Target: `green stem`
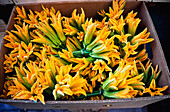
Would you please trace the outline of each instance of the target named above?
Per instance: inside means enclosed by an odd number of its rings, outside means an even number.
[[[81,95],[75,99],[82,99],[88,97],[101,95],[103,94],[103,90],[99,90],[101,91],[95,91],[97,92],[87,94],[87,96],[83,95]]]
[[[74,56],[74,57],[81,56],[83,56],[81,55],[85,56],[89,55],[90,52],[83,50],[79,50],[81,51],[74,51],[72,52]],[[59,57],[59,54],[53,56],[58,57]]]

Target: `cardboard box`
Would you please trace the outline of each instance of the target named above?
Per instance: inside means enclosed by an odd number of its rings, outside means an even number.
[[[46,101],[46,105],[44,105],[40,102],[34,103],[33,101],[25,100],[0,99],[0,103],[3,103],[11,105],[17,107],[27,109],[93,109],[91,108],[99,109],[128,108],[133,108],[142,107],[147,105],[170,97],[170,85],[169,72],[164,55],[159,41],[158,36],[155,29],[148,11],[146,6],[144,2],[131,1],[127,1],[124,14],[125,15],[132,10],[137,11],[138,12],[138,16],[142,21],[140,24],[140,29],[143,29],[147,27],[149,32],[152,34],[149,36],[155,39],[150,45],[152,48],[153,59],[152,60],[153,66],[158,65],[159,65],[159,69],[163,71],[160,77],[158,82],[158,86],[163,86],[168,85],[169,87],[165,92],[165,95],[161,96],[147,97],[142,97],[126,99],[116,99],[100,100],[96,100],[90,101],[92,100],[76,101]],[[89,0],[85,0],[81,1],[60,1],[45,3],[17,4],[20,6],[24,6],[27,12],[28,10],[29,9],[38,11],[42,11],[41,5],[45,5],[43,6],[49,8],[52,6],[57,10],[61,11],[62,15],[67,16],[71,16],[72,11],[76,8],[79,13],[81,6],[84,10],[87,18],[93,17],[94,18],[98,17],[97,11],[101,9],[107,10],[108,12],[108,7],[112,5],[112,1],[110,0],[93,0],[95,1]],[[3,45],[7,42],[5,41],[4,40],[2,44],[1,42],[0,63],[0,93],[2,93],[3,85],[6,76],[4,73],[3,67],[4,55],[5,54],[9,52]],[[16,15],[16,7],[14,7],[8,24],[7,30],[10,30],[14,28],[13,26],[15,22],[14,18]]]

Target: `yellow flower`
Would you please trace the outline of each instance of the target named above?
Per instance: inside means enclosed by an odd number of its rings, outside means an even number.
[[[65,21],[63,22],[64,24],[62,25],[66,28],[62,30],[64,31],[63,32],[67,35],[72,35],[72,36],[77,33],[78,33],[79,30],[75,27],[71,26],[69,22],[70,20],[70,18],[65,18]]]
[[[114,51],[119,49],[120,48],[116,45],[115,44],[114,39],[115,37],[114,36],[108,39],[108,37],[104,42],[105,46],[106,44],[107,49],[112,50]]]
[[[66,41],[66,45],[68,49],[68,46],[71,50],[72,51],[77,51],[83,48],[81,46],[82,44],[78,41],[79,40],[75,37],[70,38],[72,37],[68,37]]]
[[[137,95],[138,91],[133,89],[133,88],[128,86],[128,87],[122,90],[117,91],[113,92],[104,91],[103,95],[106,97],[111,98],[133,98]]]
[[[72,68],[72,65],[67,65],[63,66],[59,67],[61,68],[57,67],[57,74],[59,75],[56,75],[56,80],[58,84],[62,84],[63,85],[67,83],[68,79],[68,75],[66,74],[69,74]]]
[[[36,64],[34,62],[30,61],[30,62],[26,64],[27,69],[21,66],[23,66],[21,63],[20,67],[21,67],[20,71],[24,74],[24,72],[26,77],[22,77],[30,84],[33,85],[34,84],[36,80],[36,76],[38,73],[38,68]],[[22,70],[23,68],[23,72]]]
[[[56,79],[59,79],[59,84],[57,84],[55,85],[55,89],[53,90],[53,94],[55,99],[65,96],[65,94],[68,95],[73,96],[71,95],[76,95],[78,96],[82,94],[86,96],[86,91],[82,88],[87,86],[89,86],[85,84],[87,84],[87,81],[81,77],[80,76],[78,71],[77,74],[73,77],[69,74],[67,72],[65,69],[66,69],[66,67],[70,67],[72,66],[67,66],[65,67],[63,68],[62,66],[61,70],[58,72],[60,72],[59,77],[57,74]],[[64,70],[66,71],[63,71]]]
[[[92,96],[91,95],[90,100],[104,100],[104,96],[102,95],[98,95],[100,96]]]
[[[101,29],[102,30],[105,26],[108,30],[109,26],[107,21],[106,23],[106,19],[108,19],[106,17],[104,18],[103,19],[100,23],[100,21],[95,21],[96,25],[97,23],[97,28]]]
[[[110,28],[117,31],[117,33],[119,33],[124,32],[124,28],[125,22],[124,24],[123,16],[120,16],[122,17],[118,20],[114,19],[109,19],[109,24],[112,26]]]
[[[17,78],[12,78],[12,80],[14,84],[14,85],[8,87],[9,93],[8,91],[7,96],[11,95],[9,96],[14,97],[18,94],[23,91],[27,91],[27,88],[22,84],[21,83]]]
[[[114,4],[115,6],[117,2],[119,9],[120,10],[122,10],[124,8],[126,1],[124,0],[120,0],[118,4],[118,1],[119,0],[114,0],[116,1],[113,0],[113,6],[114,8]]]
[[[89,66],[84,69],[84,70],[80,73],[84,76],[88,75],[89,80],[90,79],[96,75],[97,74],[97,70],[92,70],[93,66],[91,62],[89,65]]]
[[[95,66],[94,64],[93,70],[98,70],[100,72],[98,73],[103,73],[104,69],[106,71],[112,71],[112,69],[102,60],[98,60],[100,59],[97,60],[94,62]]]
[[[104,43],[105,41],[109,36],[111,32],[111,31],[108,30],[107,27],[103,27],[100,31],[99,29],[99,33],[98,33],[96,38],[98,42],[99,41],[102,40]]]
[[[148,53],[146,53],[146,49],[142,49],[144,50],[139,51],[137,55],[135,56],[135,60],[136,59],[142,62],[145,61],[148,57]]]
[[[135,90],[143,90],[145,89],[143,85],[146,85],[142,82],[141,81],[143,77],[143,73],[141,74],[133,72],[138,68],[135,67],[137,66],[131,63],[125,63],[125,61],[123,60],[119,62],[119,66],[118,67],[114,72],[115,73],[110,72],[109,75],[108,79],[105,82],[104,80],[103,86],[102,86],[105,91],[115,90],[117,91],[128,87],[132,87]],[[136,75],[131,75],[134,74]]]
[[[20,26],[15,24],[14,26],[17,30],[18,31],[11,30],[12,33],[16,35],[18,39],[21,39],[24,43],[28,45],[30,42],[29,28],[28,25],[24,24],[26,23],[24,22],[22,27],[20,27]],[[11,37],[13,37],[15,36],[12,36],[10,33]]]
[[[125,43],[127,43],[129,41],[127,40],[130,35],[131,37],[131,34],[125,34],[122,32],[121,31],[121,35],[116,35],[112,36],[118,38],[120,42]]]
[[[92,17],[89,21],[87,18],[84,24],[82,24],[83,31],[86,33],[89,26],[93,24],[93,22]]]
[[[57,35],[60,41],[61,39],[61,42],[65,42],[66,40],[66,36],[64,34],[62,26],[62,21],[61,23],[62,18],[61,17],[61,13],[58,14],[58,17],[55,16],[55,14],[51,13],[52,21],[51,27],[52,25],[53,27],[57,33]]]
[[[2,94],[0,94],[0,98],[4,98],[7,99],[9,97],[7,95],[9,91],[9,87],[12,86],[14,86],[14,84],[12,80],[10,79],[11,78],[7,76],[6,80],[4,84]]]
[[[18,47],[20,42],[20,41],[17,36],[16,36],[12,33],[8,31],[5,31],[10,35],[7,35],[3,38],[6,40],[10,42],[11,43],[7,43],[3,46],[14,49]]]
[[[90,84],[86,82],[86,83],[83,87],[83,88],[86,92],[87,93],[92,93],[93,91],[93,86]]]
[[[74,27],[73,27],[70,25],[65,25],[66,28],[64,29],[63,30],[64,33],[66,33],[66,35],[73,35],[77,33],[79,31]]]
[[[22,18],[23,19],[27,19],[27,16],[24,8],[23,5],[21,10],[17,5],[16,9],[17,13],[18,13],[17,18],[14,19]]]
[[[21,45],[19,46],[18,56],[17,56],[20,61],[24,62],[25,61],[28,60],[30,56],[33,53],[33,50],[34,48],[32,48],[32,44],[30,43],[28,47],[26,46],[23,47],[25,50],[23,50]],[[26,50],[26,51],[25,51]]]
[[[115,51],[111,51],[109,55],[109,59],[110,57],[113,61],[113,58],[120,59],[120,51],[119,53],[116,49]],[[111,62],[112,62],[112,61],[111,60]]]
[[[31,91],[25,90],[20,91],[13,99],[27,99],[32,100],[36,102],[37,102],[38,98],[44,105],[45,103],[44,98],[43,91],[49,87],[47,86],[41,85],[37,80],[31,88]]]
[[[113,18],[116,19],[114,18],[118,19],[123,12],[123,10],[122,10],[125,5],[126,1],[124,0],[120,0],[118,3],[118,0],[113,0],[112,5],[112,9],[110,6],[109,9],[109,13],[107,13],[103,10],[102,9],[99,13],[98,11],[98,14],[104,17],[107,15],[109,18]]]
[[[87,82],[84,78],[80,77],[80,75],[78,71],[74,77],[73,78],[70,74],[69,77],[69,81],[68,79],[67,86],[68,84],[70,88],[73,93],[73,94],[78,96],[82,94],[86,96],[86,91],[83,89],[84,85],[85,87]]]
[[[155,78],[154,80],[153,78],[148,89],[147,87],[143,93],[148,93],[152,96],[159,95],[163,95],[163,93],[160,93],[164,91],[169,87],[167,86],[162,87],[164,88],[156,88]]]
[[[42,21],[44,22],[39,22],[39,23],[38,27],[37,25],[35,25],[38,30],[35,31],[35,32],[38,36],[40,38],[36,38],[30,41],[43,44],[45,44],[49,45],[55,48],[59,48],[60,45],[62,48],[62,41],[66,41],[65,40],[61,40],[60,36],[62,35],[57,33],[56,33],[56,27],[55,29],[51,27],[53,26],[54,28],[54,24],[50,25],[47,21]],[[63,30],[61,29],[57,29],[58,30]],[[54,17],[52,18],[55,18],[56,21],[56,18]],[[62,32],[63,31],[59,32],[62,33]],[[54,16],[56,15],[52,15]],[[60,18],[61,20],[61,17]]]
[[[95,83],[97,79],[96,78],[92,80],[93,77],[94,78],[97,74],[97,70],[93,70],[92,67],[93,69],[93,65],[91,62],[88,67],[87,67],[79,73],[83,74],[82,75],[82,76],[86,76],[87,78],[88,79],[92,79],[90,81],[92,81],[92,87],[94,88],[96,85],[96,83]]]
[[[73,67],[72,72],[77,72],[86,68],[89,64],[89,62],[85,59],[87,58],[72,58],[71,61],[75,63],[78,63]]]
[[[47,8],[46,8],[42,5],[43,12],[47,14],[47,16],[50,16],[50,13],[55,13],[56,12],[54,8],[52,6],[50,10]]]
[[[17,20],[17,24],[22,25],[21,19],[22,20],[26,20],[27,18],[27,16],[25,10],[23,6],[22,6],[21,10],[17,5],[16,10],[18,14],[17,17],[13,18],[16,20]]]
[[[48,20],[51,14],[54,14],[56,12],[54,8],[52,6],[50,10],[49,9],[44,7],[45,6],[42,6],[43,10],[40,12],[35,11],[35,12],[38,16],[40,21],[47,21],[48,23]],[[57,11],[57,13],[56,16],[58,13]]]
[[[134,55],[138,53],[139,52],[134,51],[137,49],[138,45],[138,43],[134,44],[136,45],[131,45],[129,41],[124,48],[123,48],[126,54],[124,58],[125,59],[127,59],[130,55]]]
[[[112,68],[116,65],[119,64],[120,60],[115,58],[116,57],[111,57],[111,63],[109,64]]]
[[[5,61],[2,63],[5,65],[4,70],[5,68],[5,73],[8,73],[13,72],[14,67],[15,63],[16,65],[18,61],[17,57],[13,57],[13,56],[9,54],[9,56],[5,55]]]
[[[103,82],[106,78],[106,73],[99,73],[96,75],[91,79],[92,83],[92,87],[95,88],[96,86],[96,81],[101,82],[99,83],[103,83]]]
[[[69,63],[59,57],[54,57],[56,56],[51,55],[51,57],[49,57],[51,62],[52,60],[53,62],[53,66],[56,66],[61,67],[62,66],[70,64]]]
[[[150,32],[147,33],[147,28],[145,28],[142,32],[137,35],[136,35],[131,39],[131,43],[134,44],[138,43],[139,45],[151,42],[155,39],[151,38],[148,38],[150,34]]]
[[[79,15],[81,16],[78,15],[80,14],[76,15],[77,9],[76,9],[72,12],[72,16],[71,19],[70,24],[80,30],[81,29],[81,25],[85,23],[85,14],[83,8],[81,8],[81,12],[83,12]]]
[[[136,18],[131,18],[127,20],[128,28],[128,33],[132,35],[133,37],[135,35],[136,31],[137,28],[139,23],[140,23],[141,20],[139,18],[135,19]]]
[[[23,42],[21,40],[21,45],[24,50],[29,54],[27,55],[31,55],[32,54],[35,47],[35,46],[32,45],[32,43],[30,43],[27,45]]]
[[[52,47],[45,44],[43,44],[43,45],[46,50],[46,54],[49,55],[54,55],[58,54],[58,51],[53,48]]]
[[[128,12],[128,14],[124,20],[125,21],[126,21],[131,18],[135,18],[135,17],[137,14],[137,12],[135,13],[134,14],[132,10],[129,14]]]
[[[72,60],[70,59],[74,58],[73,54],[71,49],[69,49],[69,51],[62,49],[62,52],[58,52],[59,56],[69,62],[72,62]]]
[[[73,94],[73,93],[69,87],[68,85],[61,85],[61,87],[58,83],[57,85],[56,83],[55,88],[53,91],[53,95],[55,100],[58,98],[65,96],[65,94],[68,95],[72,96]]]
[[[30,14],[28,14],[29,19],[26,19],[23,21],[29,24],[29,28],[35,28],[34,24],[35,25],[38,25],[38,19],[37,21],[38,15],[34,15],[34,13],[30,10],[29,9]]]
[[[104,10],[100,10],[100,12],[96,12],[103,17],[107,14],[106,13]]]
[[[84,32],[80,32],[80,34],[78,31],[77,35],[78,34],[77,38],[81,41],[83,41],[84,37],[85,33],[84,35]]]

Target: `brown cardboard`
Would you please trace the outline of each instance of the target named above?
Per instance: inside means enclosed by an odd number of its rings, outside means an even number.
[[[33,101],[25,100],[0,99],[0,103],[5,103],[10,105],[26,109],[79,109],[89,109],[93,108],[102,109],[125,108],[133,108],[142,107],[155,102],[168,98],[170,98],[170,88],[168,88],[163,96],[146,97],[142,97],[126,99],[116,99],[100,100],[96,100],[90,101],[92,100],[76,101],[46,101],[46,105],[44,105],[40,102],[34,103]],[[142,22],[140,24],[140,28],[143,29],[147,27],[151,34],[150,36],[156,40],[149,45],[151,45],[153,53],[153,57],[152,61],[154,66],[158,64],[160,69],[162,70],[162,73],[158,82],[158,86],[163,86],[167,85],[170,87],[169,71],[164,56],[158,37],[153,24],[150,16],[144,2],[133,2],[128,1],[126,4],[125,8],[125,16],[129,11],[133,10],[137,11]],[[97,13],[95,13],[101,9],[103,9],[108,10],[108,6],[111,6],[112,1],[110,0],[100,1],[102,0],[97,0],[93,1],[73,1],[75,2],[67,1],[59,1],[47,3],[41,3],[21,4],[17,4],[20,6],[24,6],[24,7],[28,12],[28,9],[40,11],[41,9],[41,4],[49,8],[52,6],[57,10],[57,9],[61,11],[62,15],[66,16],[70,16],[73,9],[77,8],[79,13],[81,6],[85,10],[86,16],[88,18],[92,17],[96,18],[97,17]],[[0,82],[0,94],[2,91],[5,76],[4,72],[3,67],[4,54],[8,52],[8,50],[3,46],[6,41],[2,42],[2,47],[0,57],[0,77],[1,81]],[[14,19],[13,19],[16,15],[15,6],[14,8],[11,15],[7,30],[9,30],[13,29]]]
[[[13,0],[13,1],[15,4],[35,3],[35,0]],[[49,2],[56,2],[56,0],[36,0],[36,3],[41,3],[44,2],[44,3],[47,3],[48,2],[49,3]],[[79,0],[58,0],[58,1],[62,1],[63,2],[63,1],[71,1],[71,2],[74,2]],[[103,0],[81,0],[81,1],[88,1],[89,3],[90,1],[103,1]],[[126,1],[138,1],[138,0],[126,0]],[[145,0],[142,1],[145,1]],[[147,0],[146,1],[147,1]]]

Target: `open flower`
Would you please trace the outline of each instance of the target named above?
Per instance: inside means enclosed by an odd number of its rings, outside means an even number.
[[[14,26],[17,30],[18,31],[11,30],[12,33],[17,36],[17,38],[22,40],[24,43],[28,45],[30,43],[30,39],[29,30],[28,23],[26,26],[25,22],[24,22],[22,27],[16,24]]]
[[[114,35],[114,37],[118,38],[120,42],[125,43],[129,42],[128,41],[128,37],[132,35],[130,34],[125,34],[122,32],[121,31],[121,35]]]
[[[131,45],[129,41],[124,48],[123,48],[126,54],[125,57],[126,60],[130,55],[134,55],[138,53],[134,50],[136,50],[138,46],[138,43],[134,44],[136,45]]]
[[[45,103],[44,98],[43,91],[49,87],[47,86],[40,85],[38,81],[37,80],[31,88],[31,91],[25,90],[20,91],[13,99],[27,99],[32,100],[36,102],[37,102],[38,98],[44,105]]]
[[[139,23],[140,23],[141,20],[138,18],[137,19],[133,18],[129,18],[128,20],[127,18],[128,28],[128,33],[132,35],[133,37],[135,35],[136,31],[137,28]]]
[[[125,4],[125,0],[120,0],[118,4],[118,0],[113,0],[112,7],[113,8],[109,7],[109,13],[106,13],[106,15],[110,18],[114,18],[118,19],[123,12],[123,10],[122,10]]]
[[[56,81],[59,83],[57,84],[62,84],[63,85],[67,83],[69,77],[68,73],[69,74],[72,68],[72,65],[67,65],[63,66],[59,67],[61,68],[57,67],[57,73],[58,75],[56,77]]]
[[[86,96],[86,91],[83,89],[84,85],[85,87],[87,82],[85,78],[84,80],[84,78],[80,76],[79,72],[78,71],[74,77],[73,78],[70,74],[69,77],[69,79],[67,83],[67,86],[68,84],[71,90],[72,90],[73,94],[78,96],[82,94]]]
[[[78,71],[74,77],[72,77],[69,73],[68,75],[67,71],[62,71],[65,70],[66,67],[64,67],[63,69],[63,66],[60,70],[61,75],[60,73],[58,76],[57,74],[56,79],[60,80],[57,82],[60,83],[55,85],[55,89],[53,90],[53,94],[55,99],[62,97],[66,95],[71,95],[69,96],[75,95],[80,96],[81,94],[86,95],[86,91],[82,88],[85,87],[86,87],[87,82],[84,78],[80,77],[80,75]],[[67,66],[67,67],[71,67],[72,66]]]
[[[100,72],[98,73],[103,73],[104,69],[106,71],[112,71],[112,69],[102,60],[97,60],[93,63],[95,64],[93,68],[93,70],[98,70]]]
[[[58,83],[57,85],[56,83],[55,88],[53,91],[53,95],[56,101],[57,97],[58,98],[65,96],[65,94],[68,95],[72,96],[73,94],[73,93],[70,89],[68,85],[61,85],[61,87]]]
[[[77,72],[86,68],[89,64],[89,62],[85,59],[87,58],[72,58],[71,61],[75,63],[78,63],[73,67],[72,72],[75,71],[73,72]]]
[[[16,18],[13,19],[17,20],[17,24],[22,25],[22,20],[26,20],[27,18],[27,17],[24,7],[23,7],[20,9],[17,5],[16,10],[18,14]]]
[[[5,65],[4,70],[5,68],[5,73],[13,72],[14,67],[15,63],[16,65],[18,61],[17,57],[13,57],[13,56],[9,54],[9,56],[5,55],[5,59],[6,59],[3,64]]]
[[[117,33],[124,32],[124,28],[125,22],[124,24],[123,16],[120,16],[122,17],[118,20],[114,19],[110,19],[109,22],[109,24],[112,26],[110,28],[117,31]]]
[[[145,28],[142,32],[137,35],[136,35],[131,39],[131,43],[134,44],[138,43],[139,45],[151,42],[155,39],[152,38],[148,38],[150,34],[149,31],[147,34],[147,28]]]
[[[30,56],[33,52],[34,47],[33,49],[32,46],[32,44],[30,43],[28,47],[26,46],[24,46],[24,50],[25,48],[26,50],[27,51],[23,50],[23,47],[19,46],[18,56],[17,56],[19,60],[24,62],[24,61],[28,60]]]
[[[144,92],[142,93],[148,93],[152,96],[159,95],[163,95],[163,93],[160,93],[164,91],[169,87],[167,86],[165,86],[161,88],[157,88],[156,86],[155,79],[152,79],[151,83],[150,84],[149,88],[146,88]]]
[[[28,14],[29,19],[24,20],[24,22],[28,23],[29,24],[29,28],[35,28],[34,24],[35,25],[38,25],[38,18],[37,20],[38,16],[39,15],[34,15],[34,13],[30,10],[29,9],[30,14]]]

